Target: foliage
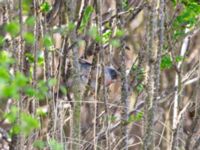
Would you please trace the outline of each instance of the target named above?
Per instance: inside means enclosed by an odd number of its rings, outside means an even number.
[[[14,107],[12,107],[10,112],[5,114],[5,118],[13,125],[10,131],[10,132],[11,135],[15,135],[21,133],[25,135],[26,136],[30,134],[33,130],[39,128],[40,126],[40,124],[38,120],[30,115],[30,114],[24,112],[20,112],[18,108],[13,106]]]
[[[10,65],[11,65],[15,62],[11,57],[8,52],[4,51],[1,51],[0,54],[0,98],[2,99],[6,99],[10,98],[12,99],[19,100],[20,99],[22,95],[26,95],[29,97],[34,97],[39,100],[40,100],[44,99],[47,95],[48,87],[50,87],[54,86],[57,80],[53,79],[49,80],[48,85],[49,86],[47,86],[46,82],[42,80],[38,82],[37,87],[38,88],[31,87],[29,83],[30,82],[28,78],[24,76],[24,74],[20,72],[16,72],[15,74],[11,74],[9,70]],[[4,115],[5,119],[7,119],[12,125],[12,127],[10,131],[11,135],[15,135],[16,134],[21,133],[27,136],[28,135],[35,129],[39,128],[40,126],[39,120],[35,118],[31,115],[30,114],[25,112],[21,112],[18,107],[14,106],[12,106],[9,112]]]
[[[128,10],[129,6],[128,4],[128,0],[122,0],[122,4],[123,10]]]
[[[27,44],[29,44],[33,45],[35,41],[35,37],[34,37],[33,33],[29,32],[27,32],[24,34],[24,38]]]
[[[51,150],[63,150],[63,145],[62,144],[57,142],[56,140],[52,139],[51,138],[48,142],[49,146]]]
[[[172,60],[170,56],[171,55],[166,55],[162,57],[161,62],[161,66],[160,64],[161,69],[170,69],[172,66],[173,65]]]
[[[46,13],[50,11],[51,9],[51,7],[49,3],[48,2],[44,2],[40,5],[40,9],[41,11]]]
[[[186,82],[184,74],[193,82],[197,74],[196,69],[191,73],[185,72],[190,64],[186,68],[183,64],[181,68],[177,68],[177,64],[185,63],[187,55],[180,56],[181,45],[186,35],[191,34],[192,39],[192,31],[199,28],[200,4],[197,0],[173,0],[165,4],[165,20],[163,23],[165,26],[161,28],[162,15],[159,14],[161,6],[159,3],[155,5],[155,10],[159,12],[157,16],[153,16],[153,20],[149,20],[151,7],[151,2],[141,7],[142,1],[137,5],[135,1],[123,0],[119,2],[120,8],[109,11],[99,7],[99,5],[110,5],[108,1],[102,4],[98,2],[91,5],[86,1],[82,5],[76,4],[77,9],[75,13],[76,18],[71,17],[71,11],[75,11],[76,8],[71,9],[68,5],[66,1],[56,0],[54,5],[52,0],[32,1],[34,0],[21,0],[14,6],[5,4],[0,1],[0,10],[4,11],[0,17],[0,27],[1,31],[0,40],[0,102],[1,106],[0,113],[0,127],[9,124],[9,136],[13,137],[19,135],[25,139],[26,144],[29,139],[33,140],[32,146],[36,149],[41,149],[62,150],[68,145],[62,143],[72,143],[71,139],[75,141],[80,145],[86,145],[78,142],[83,139],[68,138],[68,133],[73,136],[73,129],[78,130],[81,138],[82,136],[83,128],[87,128],[86,138],[91,135],[96,136],[95,146],[101,143],[102,149],[107,149],[101,141],[109,139],[111,135],[116,136],[115,132],[118,128],[116,122],[121,122],[121,129],[130,129],[130,144],[132,133],[131,125],[136,122],[140,123],[144,119],[147,129],[149,124],[146,112],[150,112],[153,107],[148,107],[153,103],[145,101],[157,98],[162,99],[162,93],[171,93],[163,89],[175,84],[166,78],[167,82],[163,85],[161,77],[158,82],[156,77],[161,76],[167,72],[171,75],[170,71],[176,68],[176,73],[180,73],[180,77]],[[102,82],[106,77],[101,69],[108,66],[115,66],[119,80],[114,81],[116,85],[112,83],[113,87]],[[73,65],[78,61],[79,57],[88,59],[92,64],[91,71],[85,71],[89,74],[87,78],[79,71],[83,69],[80,62],[77,68]],[[72,87],[74,82],[72,78],[78,74],[72,74],[76,71],[88,79],[86,89],[82,88],[82,80],[79,81],[81,85],[77,85],[75,91]],[[155,51],[150,51],[146,48],[151,47],[156,48],[161,48],[163,53],[154,60],[155,66],[149,64],[151,59],[147,58]],[[143,21],[137,28],[132,29],[133,25],[129,18],[137,19],[138,18]],[[134,74],[122,73],[121,64],[122,66],[121,58],[125,58],[126,69]],[[134,104],[130,104],[130,108],[134,110],[134,113],[130,113],[129,106],[125,105],[125,101],[129,102],[129,97],[134,97]],[[160,100],[156,105],[154,114],[158,112],[157,108],[172,108],[168,104],[160,106]],[[175,86],[171,89],[182,87],[184,90],[184,95],[187,95],[187,89],[180,78],[180,86]],[[152,45],[148,45],[147,39],[153,34],[147,33],[152,29],[156,36],[149,40]],[[87,125],[82,125],[82,120],[77,121],[75,126],[73,120],[82,116]],[[81,101],[75,101],[77,97],[86,100],[82,106]],[[121,143],[117,139],[109,143],[111,149],[115,142]],[[123,102],[122,90],[126,91],[127,96]],[[165,32],[162,39],[159,31],[165,28]],[[129,137],[119,133],[119,139],[123,141],[124,137]],[[121,83],[123,78],[131,82],[129,83]],[[125,49],[127,43],[131,45],[129,50]],[[183,95],[182,90],[178,89],[178,94]],[[143,13],[139,13],[145,9],[146,14],[142,17]],[[134,88],[131,88],[132,81],[136,84]],[[135,111],[134,106],[135,104],[140,110]],[[151,24],[156,23],[155,31]],[[151,86],[148,79],[154,80]],[[80,92],[76,97],[74,91]],[[57,6],[57,2],[61,2],[61,6]],[[99,55],[100,50],[106,52]],[[89,101],[94,98],[98,102]],[[113,102],[119,103],[119,106],[111,103]],[[93,141],[93,137],[89,137],[89,141]],[[166,132],[172,132],[167,127]],[[34,136],[44,132],[44,135]],[[73,110],[80,108],[77,113]],[[163,70],[162,74],[156,74]],[[152,91],[146,91],[152,87]],[[172,15],[167,14],[169,10]],[[95,52],[88,55],[90,51]],[[98,12],[102,12],[102,17]],[[174,115],[174,111],[169,113]],[[169,120],[174,119],[169,116]],[[157,121],[155,116],[155,126]],[[171,3],[174,3],[171,9]],[[53,18],[48,20],[49,16]],[[146,94],[150,97],[148,100]],[[126,119],[123,118],[126,113]],[[162,141],[160,137],[160,146]],[[88,101],[89,105],[85,106]],[[119,144],[114,148],[117,149]],[[172,43],[175,45],[168,45]],[[169,9],[175,10],[174,12]]]
[[[176,38],[176,39],[180,37],[185,35],[185,29],[188,28],[192,28],[196,26],[199,22],[198,20],[200,12],[200,7],[199,3],[198,3],[194,1],[183,0],[183,2],[182,0],[183,6],[184,8],[176,18],[174,22],[173,21],[174,33],[174,38]]]
[[[5,28],[6,32],[10,33],[12,37],[14,37],[18,35],[20,31],[20,26],[18,22],[16,21],[12,21],[6,25]]]
[[[93,7],[91,6],[87,6],[84,11],[83,18],[81,22],[80,29],[79,27],[79,31],[81,34],[87,25],[89,21],[93,11],[94,11]]]

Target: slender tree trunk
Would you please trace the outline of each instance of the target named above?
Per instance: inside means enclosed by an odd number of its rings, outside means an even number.
[[[74,96],[73,110],[72,123],[72,149],[75,150],[81,149],[80,145],[81,143],[81,103],[82,99],[80,83],[80,71],[79,60],[78,47],[76,44],[72,49],[72,58],[73,64],[72,62],[73,67],[72,72],[73,81],[74,81],[72,89]],[[80,5],[79,7],[80,2],[76,0],[68,0],[66,4],[67,5],[69,22],[74,23],[78,17],[79,9]],[[78,42],[78,38],[76,34],[76,30],[73,30],[70,36],[71,38],[71,43]]]

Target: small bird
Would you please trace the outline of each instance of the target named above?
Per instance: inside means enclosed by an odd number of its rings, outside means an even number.
[[[96,79],[97,72],[97,68],[93,69],[92,68],[92,64],[85,60],[81,59],[79,60],[80,70],[80,85],[81,93],[84,94],[81,92],[85,92],[87,86],[88,90],[89,88],[90,94],[93,94],[96,88],[96,81],[99,79]],[[113,83],[117,81],[119,74],[117,70],[114,67],[110,66],[105,66],[104,68],[104,72],[105,86],[108,87]],[[71,77],[67,80],[66,84],[68,91],[67,96],[69,100],[70,102],[71,100],[71,88],[74,84],[74,81],[72,77]],[[101,74],[101,72],[99,72],[99,77]],[[89,81],[90,78],[90,83]],[[102,89],[102,86],[101,87]]]
[[[107,86],[113,83],[117,80],[118,76],[118,73],[115,68],[106,66],[104,69],[106,70],[104,70],[105,76],[105,80],[106,86]]]
[[[113,83],[115,82],[118,77],[118,73],[116,69],[114,67],[110,66],[105,66],[104,69],[104,75],[105,81],[105,85],[108,86]],[[85,60],[81,59],[79,61],[80,65],[81,79],[82,81],[87,83],[87,82],[89,78],[90,73],[92,66],[92,64]],[[93,73],[96,77],[96,71],[98,69],[95,69]],[[94,81],[92,81],[92,85],[95,85],[95,81]],[[93,79],[94,78],[94,80],[95,80],[95,77],[94,77],[90,77]]]

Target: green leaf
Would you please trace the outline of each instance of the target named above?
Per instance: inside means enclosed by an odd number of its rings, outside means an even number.
[[[46,48],[49,48],[53,46],[53,41],[51,37],[52,36],[46,35],[45,36],[43,39],[43,43]]]
[[[175,62],[179,62],[183,61],[184,57],[182,56],[176,56],[175,60],[177,61]]]
[[[23,37],[24,37],[24,38],[27,43],[32,45],[33,43],[34,45],[35,39],[34,34],[30,32],[26,32]]]
[[[102,40],[101,36],[99,35],[97,27],[94,26],[90,28],[88,33],[90,37],[96,41],[97,42],[101,42]]]
[[[34,118],[30,115],[26,113],[21,113],[21,115],[20,120],[21,118],[20,124],[21,132],[25,134],[25,135],[29,135],[33,130],[39,128],[40,126],[39,122],[38,120]]]
[[[20,126],[17,124],[15,124],[11,129],[11,134],[14,135],[21,133],[20,132]]]
[[[115,122],[117,119],[117,117],[113,115],[109,116],[108,115],[108,119],[112,122]]]
[[[33,16],[31,16],[27,18],[25,22],[26,24],[30,26],[34,26],[36,21],[35,17]]]
[[[67,94],[67,90],[65,86],[60,86],[60,91],[61,89],[62,94],[66,95]]]
[[[44,141],[40,140],[36,140],[35,142],[34,140],[33,147],[35,148],[43,150],[44,149],[46,144],[45,143]]]
[[[33,54],[31,53],[27,53],[25,54],[27,61],[28,59],[29,63],[34,63],[34,59],[35,61]]]
[[[25,88],[24,91],[26,95],[31,97],[36,96],[36,90],[32,87],[29,86]]]
[[[12,135],[20,133],[27,135],[31,133],[34,129],[36,129],[40,127],[39,121],[31,116],[32,115],[22,112],[20,114],[20,118],[19,115],[19,111],[18,107],[14,106],[12,106],[10,110],[11,111],[5,114],[5,118],[9,121],[9,123],[13,124],[12,128],[11,129],[11,133]],[[17,120],[17,119],[21,119],[18,121],[20,122],[18,125]]]
[[[8,121],[10,124],[11,122],[11,124],[16,122],[17,117],[19,110],[16,106],[11,106],[10,112],[6,113],[5,112],[5,117]]]
[[[56,78],[51,78],[48,82],[49,87],[51,87],[55,86],[57,82]]]
[[[11,64],[15,63],[14,62],[14,61],[11,57],[10,53],[7,51],[1,51],[0,54],[0,65],[5,67],[6,68]]]
[[[63,150],[64,146],[60,143],[53,139],[50,139],[48,142],[50,149],[51,150]]]
[[[37,86],[36,93],[35,97],[40,100],[42,100],[46,97],[44,96],[47,96],[48,91],[48,87],[45,81],[42,80],[38,82]]]
[[[48,2],[43,2],[40,6],[40,10],[43,12],[48,13],[51,9],[52,8]]]
[[[128,0],[122,0],[122,6],[123,10],[128,10],[129,6],[128,4]]]
[[[143,84],[139,84],[136,88],[138,92],[142,92],[144,88]]]
[[[39,53],[38,56],[38,64],[42,66],[44,63],[44,57],[43,53]]]
[[[143,112],[137,112],[137,114],[135,115],[131,115],[128,120],[128,123],[139,121],[141,120],[143,116]]]
[[[67,28],[68,26],[68,31],[70,32],[74,30],[75,28],[75,23],[71,22],[69,22]]]
[[[179,15],[178,15],[173,23],[174,31],[174,38],[176,39],[184,35],[185,35],[185,29],[187,28],[191,28],[197,25],[198,21],[198,18],[200,14],[200,5],[197,3],[193,1],[183,1],[181,2],[185,5],[183,5],[183,8]]]
[[[173,65],[171,57],[168,55],[166,55],[162,57],[161,62],[161,67],[160,65],[161,69],[170,69],[172,66]]]
[[[83,32],[83,31],[87,25],[89,21],[93,11],[94,11],[93,7],[89,5],[89,6],[86,7],[84,11],[83,18],[81,22],[80,29],[79,27],[79,32]]]
[[[12,85],[8,85],[6,86],[2,89],[3,97],[10,98],[18,99],[19,97],[18,87],[14,86],[16,85],[10,84]]]
[[[110,38],[111,38],[112,32],[109,28],[108,30],[105,30],[107,31],[102,34],[103,39],[102,37],[103,44],[107,44],[105,43],[109,42]]]
[[[195,13],[197,16],[200,12],[200,5],[198,3],[194,2],[190,2],[187,7],[189,9]]]
[[[10,80],[10,75],[8,71],[5,67],[0,67],[0,80],[4,80],[5,82],[9,82]]]
[[[1,47],[4,43],[4,37],[0,35],[0,45]]]
[[[177,4],[177,0],[172,0],[173,4],[176,5]]]
[[[119,38],[123,37],[125,35],[125,31],[123,30],[117,29],[116,32],[116,37]]]
[[[112,41],[110,42],[113,47],[118,48],[121,46],[120,40],[118,39],[112,39],[114,40],[110,40]]]
[[[13,83],[16,87],[21,88],[27,85],[28,80],[22,73],[18,72],[17,72],[14,80]]]
[[[32,0],[22,0],[22,9],[23,13],[22,11],[23,14],[28,14],[29,13],[31,8],[30,8],[32,4]]]
[[[40,108],[42,107],[38,108],[37,107],[36,114],[39,116],[46,116],[47,114],[47,112],[46,108]]]
[[[12,21],[10,23],[6,24],[5,28],[6,32],[10,33],[12,37],[13,36],[14,37],[18,35],[20,31],[20,26],[18,22]]]

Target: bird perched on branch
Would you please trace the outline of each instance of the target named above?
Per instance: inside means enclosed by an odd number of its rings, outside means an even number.
[[[91,82],[90,85],[93,90],[95,89],[96,81],[97,68],[93,69],[92,68],[92,64],[86,60],[82,59],[79,59],[80,71],[80,77],[81,83],[82,85],[80,86],[86,86],[89,80],[89,78],[91,78]],[[105,66],[104,69],[104,75],[105,81],[105,85],[108,86],[116,81],[119,75],[119,73],[114,67],[110,66]],[[71,79],[69,79],[67,83],[67,86],[70,87],[73,85],[73,80]],[[99,73],[99,77],[101,75],[100,71]]]
[[[105,81],[105,85],[108,86],[116,81],[119,75],[119,73],[114,67],[110,66],[105,66],[104,69],[104,75]],[[80,66],[81,79],[82,81],[86,81],[89,79],[91,68],[92,70],[92,64],[89,62],[85,60],[81,59],[79,60]],[[92,75],[94,75],[94,78],[93,76],[90,78],[94,79],[93,81],[92,79],[92,86],[95,82],[95,76],[96,78],[97,69],[93,70],[92,71]]]

